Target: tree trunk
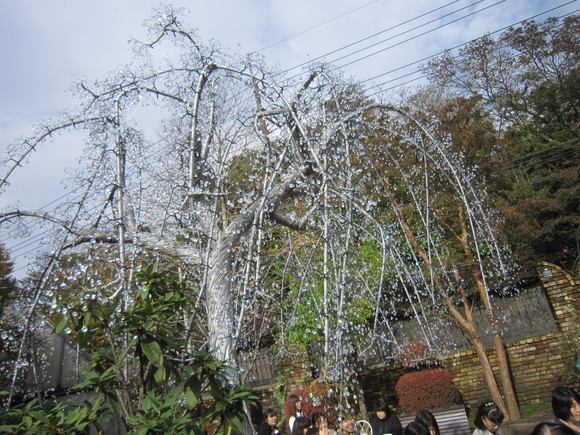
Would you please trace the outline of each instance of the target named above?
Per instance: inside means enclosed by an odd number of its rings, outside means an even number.
[[[259,213],[273,213],[280,204],[292,194],[294,181],[277,185],[268,196],[259,199],[245,212],[238,215],[220,236],[217,244],[210,258],[208,284],[206,290],[206,307],[208,319],[209,346],[215,357],[231,367],[235,367],[237,363],[235,358],[236,344],[232,286],[232,267],[235,249],[240,243],[241,238],[246,235]],[[243,435],[251,435],[255,434],[247,408],[244,404],[245,415]],[[226,374],[228,381],[233,385],[239,385],[240,379],[234,370],[228,370]]]
[[[497,363],[500,373],[501,382],[503,387],[508,413],[502,409],[508,420],[516,421],[520,419],[521,415],[519,410],[519,406],[517,402],[510,371],[508,358],[506,352],[500,327],[494,314],[485,284],[482,279],[481,271],[478,269],[472,273],[476,280],[480,296],[483,301],[487,316],[492,327],[494,336],[493,340],[497,358]]]
[[[478,267],[474,265],[471,269],[471,274],[475,279],[476,284],[479,294],[484,305],[489,322],[493,329],[494,336],[493,340],[497,358],[497,363],[500,373],[500,377],[504,392],[507,409],[502,408],[507,420],[519,420],[521,417],[513,386],[507,355],[504,345],[500,327],[495,316],[491,303],[481,266]],[[474,262],[475,256],[468,242],[467,232],[467,224],[464,213],[460,210],[462,233],[461,242],[467,256]],[[476,263],[481,265],[481,260]]]
[[[508,410],[506,406],[487,354],[470,312],[466,306],[465,317],[462,315],[449,298],[445,298],[446,304],[456,322],[465,333],[467,337],[474,347],[480,363],[485,381],[493,400],[504,413],[508,416]]]
[[[274,187],[267,196],[257,200],[244,212],[239,214],[221,234],[210,258],[208,284],[206,290],[206,307],[208,315],[209,346],[216,358],[224,361],[231,366],[235,366],[235,328],[233,307],[232,280],[232,267],[235,249],[239,246],[241,238],[246,235],[259,213],[272,214],[281,203],[292,195],[295,190],[295,177],[291,177],[291,179]],[[236,384],[235,377],[232,372],[232,381]]]
[[[521,416],[514,389],[508,362],[507,353],[505,349],[501,332],[497,331],[497,335],[494,335],[494,345],[495,347],[500,375],[503,387],[507,406],[509,411],[506,415],[507,420],[516,421],[522,418]]]

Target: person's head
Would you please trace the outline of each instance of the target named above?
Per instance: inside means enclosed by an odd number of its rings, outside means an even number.
[[[292,433],[292,435],[304,435],[311,425],[311,423],[309,419],[305,417],[298,417],[294,422]]]
[[[547,422],[543,422],[535,426],[531,434],[532,435],[575,435],[575,432],[570,428],[562,424],[553,423]]]
[[[314,427],[319,428],[327,428],[328,426],[328,422],[327,418],[325,414],[321,412],[314,412],[311,417],[312,417],[312,423]]]
[[[429,430],[424,426],[420,423],[413,421],[406,426],[404,433],[406,435],[429,435]]]
[[[499,429],[500,424],[503,423],[504,415],[500,408],[493,402],[483,402],[479,407],[475,416],[474,421],[476,427],[482,430],[487,430],[492,433],[496,433]]]
[[[289,396],[287,400],[288,404],[288,409],[290,413],[290,415],[294,416],[298,415],[296,414],[301,411],[302,407],[301,399],[296,395],[295,396],[294,394]]]
[[[565,387],[556,387],[552,393],[552,407],[554,415],[562,421],[570,422],[577,425],[580,424],[580,396],[575,390]]]
[[[319,435],[319,429],[320,428],[312,426],[314,427],[310,427],[306,432],[306,435]]]
[[[344,434],[351,434],[354,432],[355,428],[355,419],[353,415],[347,412],[344,412],[340,414],[339,419],[339,425],[340,431]]]
[[[421,424],[428,429],[430,435],[439,435],[440,433],[439,427],[437,422],[433,414],[426,410],[421,410],[416,414],[415,421]]]
[[[376,403],[374,408],[376,416],[381,420],[382,420],[386,419],[389,415],[389,409],[385,400],[381,399],[379,399]]]
[[[264,418],[266,423],[270,426],[274,426],[276,425],[278,420],[278,416],[275,410],[270,408],[269,407],[264,414]]]

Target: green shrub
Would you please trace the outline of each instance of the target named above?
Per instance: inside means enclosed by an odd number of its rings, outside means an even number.
[[[184,321],[181,313],[187,310],[187,302],[192,291],[174,275],[170,276],[158,271],[158,266],[154,264],[135,274],[138,286],[132,305],[118,311],[119,302],[92,298],[69,301],[64,314],[54,319],[56,324],[55,332],[70,330],[69,336],[79,347],[90,353],[91,360],[87,371],[83,372],[84,381],[74,388],[90,388],[96,392],[96,401],[67,406],[58,405],[52,409],[44,409],[35,401],[0,411],[0,432],[17,434],[32,433],[79,433],[92,427],[99,430],[98,421],[113,412],[125,423],[127,433],[143,435],[157,433],[186,434],[206,434],[206,422],[214,423],[214,435],[243,431],[244,412],[243,403],[255,403],[258,398],[250,389],[229,385],[228,374],[232,369],[206,351],[191,351],[183,340]],[[99,289],[85,289],[86,294],[99,295]]]

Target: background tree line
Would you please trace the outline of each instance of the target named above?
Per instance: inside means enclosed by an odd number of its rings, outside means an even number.
[[[442,120],[442,126],[452,137],[455,143],[463,143],[471,162],[479,167],[486,180],[489,195],[502,218],[502,232],[522,267],[522,277],[530,280],[533,275],[532,265],[538,261],[554,262],[573,272],[577,264],[579,216],[578,201],[579,149],[578,136],[580,95],[578,46],[580,25],[577,14],[560,19],[550,18],[541,23],[531,21],[505,31],[496,40],[486,35],[460,49],[457,55],[448,52],[424,65],[423,70],[433,85],[424,92],[442,96],[434,99],[417,97],[422,101],[418,104]]]

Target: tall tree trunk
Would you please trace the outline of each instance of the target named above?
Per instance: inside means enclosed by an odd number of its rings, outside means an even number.
[[[521,419],[521,415],[517,401],[509,367],[509,363],[502,336],[500,331],[498,330],[496,335],[494,335],[494,344],[503,387],[509,413],[506,415],[509,420],[515,421]]]
[[[259,199],[246,211],[239,214],[221,234],[210,258],[208,282],[206,289],[206,307],[208,319],[209,346],[215,357],[233,368],[237,365],[235,355],[236,347],[235,326],[235,315],[233,307],[232,276],[232,266],[234,259],[235,248],[239,246],[242,237],[247,234],[258,213],[264,212],[273,213],[279,205],[293,193],[294,180],[278,185],[265,197]],[[251,435],[255,433],[252,426],[246,405],[244,405],[247,418],[244,422],[244,435]],[[234,371],[229,370],[225,373],[231,385],[239,385],[240,379]]]
[[[241,237],[245,233],[252,223],[252,216],[245,215],[242,217],[238,216],[219,238],[217,245],[210,259],[208,283],[206,290],[206,307],[208,319],[209,346],[215,357],[233,367],[235,366],[234,343],[235,328],[231,277],[232,271],[233,253],[238,244]],[[230,381],[234,384],[238,383],[236,376],[230,372]]]
[[[474,348],[478,357],[485,381],[493,400],[504,413],[508,416],[508,410],[505,403],[491,365],[480,335],[476,328],[475,323],[471,315],[471,309],[465,303],[465,316],[461,314],[457,308],[447,296],[445,302],[452,316],[456,322],[464,332]]]
[[[239,246],[241,238],[246,235],[255,220],[258,213],[265,213],[271,216],[281,203],[292,195],[296,188],[295,177],[291,177],[289,181],[274,186],[265,197],[259,198],[244,212],[237,215],[227,228],[221,234],[210,258],[208,282],[206,290],[206,304],[208,315],[209,346],[217,358],[233,366],[235,365],[235,319],[233,307],[232,280],[232,267],[235,249]]]
[[[463,235],[461,241],[465,253],[472,263],[471,274],[475,279],[476,284],[480,297],[483,302],[485,308],[485,312],[493,329],[493,341],[497,359],[497,363],[500,373],[501,382],[503,387],[507,407],[507,411],[502,409],[508,420],[519,420],[521,416],[514,389],[506,350],[503,341],[501,329],[493,310],[481,268],[476,266],[474,253],[468,243],[466,223],[463,213],[460,212]]]

